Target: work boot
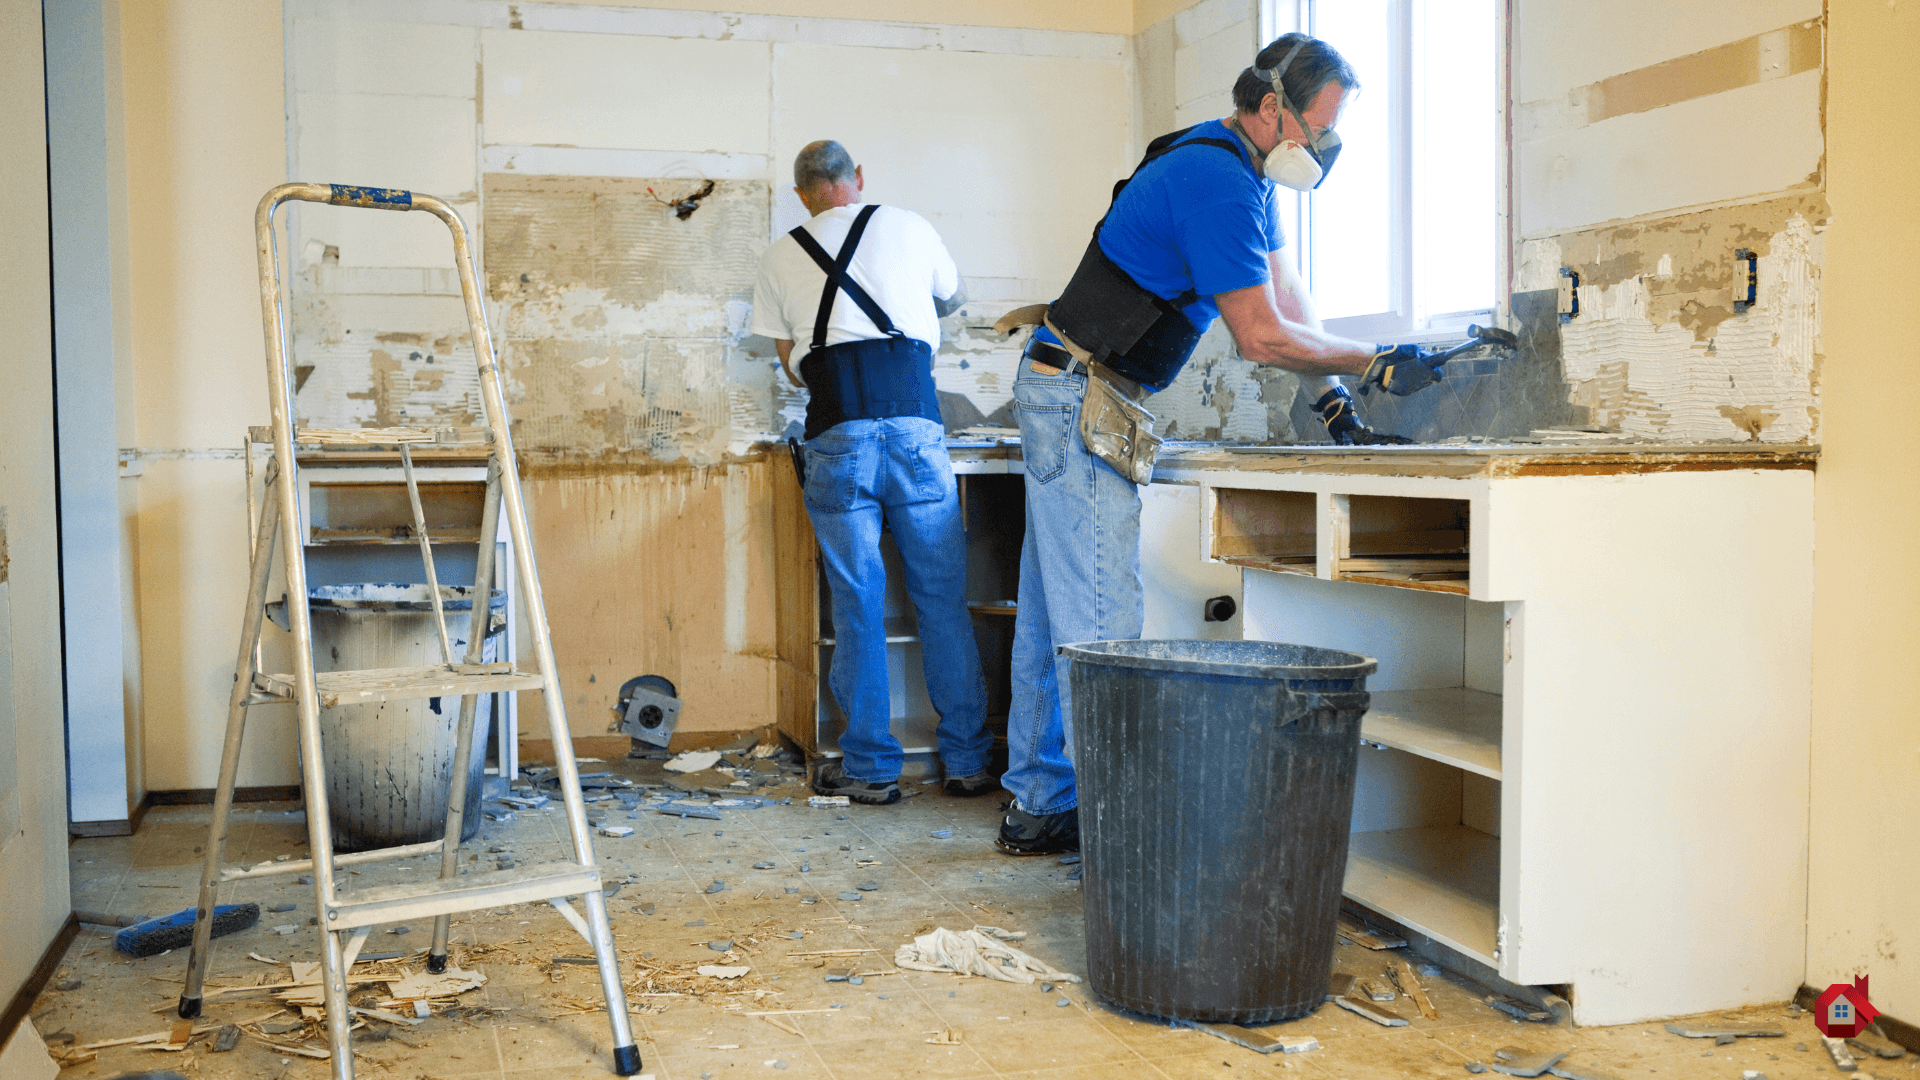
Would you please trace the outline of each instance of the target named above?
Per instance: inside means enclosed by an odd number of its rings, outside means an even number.
[[[856,802],[878,805],[892,804],[901,800],[902,794],[897,781],[869,782],[850,777],[838,761],[826,761],[816,767],[812,784],[813,790],[822,796],[845,796]]]
[[[984,770],[970,776],[960,777],[948,776],[942,783],[942,789],[946,795],[957,797],[974,797],[990,793],[1000,789],[999,778]]]
[[[1016,802],[1008,804],[995,846],[1004,853],[1016,856],[1036,856],[1057,854],[1080,850],[1077,808],[1044,815],[1036,815],[1023,811]]]

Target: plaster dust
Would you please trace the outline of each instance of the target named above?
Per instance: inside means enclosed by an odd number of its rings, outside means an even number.
[[[490,297],[498,306],[509,398],[522,454],[531,462],[628,458],[712,465],[778,433],[786,394],[773,383],[777,362],[768,343],[749,344],[747,330],[754,276],[768,230],[769,187],[762,181],[721,181],[686,221],[659,200],[691,195],[688,181],[494,175],[486,177],[486,258]]]
[[[1725,207],[1648,222],[1568,234],[1524,243],[1517,275],[1520,289],[1551,288],[1563,264],[1581,274],[1581,314],[1560,328],[1563,365],[1570,403],[1587,408],[1595,425],[1624,434],[1675,441],[1745,439],[1770,442],[1813,442],[1819,439],[1820,283],[1828,211],[1823,197],[1815,193],[1752,204]],[[1736,288],[1744,295],[1745,267],[1733,254],[1741,246],[1758,252],[1758,305],[1742,316],[1732,311]]]

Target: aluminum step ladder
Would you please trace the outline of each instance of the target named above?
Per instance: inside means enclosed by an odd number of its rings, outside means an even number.
[[[426,966],[434,974],[447,969],[451,914],[546,899],[587,941],[597,962],[612,1031],[613,1068],[621,1076],[641,1070],[573,755],[563,749],[556,757],[573,858],[505,871],[459,873],[458,853],[478,694],[539,688],[557,749],[572,746],[503,398],[466,226],[441,198],[397,190],[292,182],[272,188],[259,202],[255,222],[269,377],[273,456],[265,475],[266,496],[254,540],[249,589],[185,987],[177,1008],[183,1019],[200,1015],[211,944],[211,919],[220,886],[232,881],[290,874],[312,874],[321,941],[321,976],[334,1079],[351,1080],[353,1071],[346,975],[374,925],[432,917],[435,926]],[[394,211],[425,211],[441,219],[450,230],[477,362],[490,456],[468,650],[460,662],[452,656],[412,461],[412,448],[436,437],[418,429],[299,431],[300,440],[399,450],[428,580],[444,663],[438,666],[315,673],[301,531],[292,374],[272,217],[276,207],[290,200]],[[457,695],[462,700],[445,836],[438,841],[343,855],[334,855],[319,719],[320,706]],[[222,866],[247,710],[256,704],[295,704],[311,858],[233,868]],[[504,509],[540,671],[482,662],[498,517]],[[259,644],[275,544],[281,548],[294,667],[289,675],[259,671]],[[437,854],[441,857],[438,880],[336,893],[336,872],[345,866]],[[567,898],[583,899],[584,917]]]

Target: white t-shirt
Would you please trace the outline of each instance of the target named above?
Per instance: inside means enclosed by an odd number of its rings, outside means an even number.
[[[909,210],[881,205],[869,220],[848,271],[903,333],[939,348],[940,330],[933,298],[950,298],[960,286],[957,269],[939,234],[928,221]],[[789,234],[780,236],[763,256],[755,286],[751,332],[795,343],[790,360],[795,370],[810,349],[826,274]],[[837,291],[828,325],[826,345],[885,337],[844,289]],[[863,205],[857,204],[826,210],[803,226],[830,258],[836,257]]]

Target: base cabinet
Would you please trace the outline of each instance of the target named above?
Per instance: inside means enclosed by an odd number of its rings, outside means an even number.
[[[1489,966],[1511,982],[1562,988],[1581,1024],[1621,1023],[1790,998],[1804,973],[1812,563],[1812,460],[1726,455],[1676,468],[1634,459],[1530,469],[1498,455],[1433,461],[1305,456],[1241,468],[1175,461],[1158,479],[1194,487],[1200,560],[1241,569],[1245,637],[1355,650],[1375,657],[1344,889],[1351,899]]]

